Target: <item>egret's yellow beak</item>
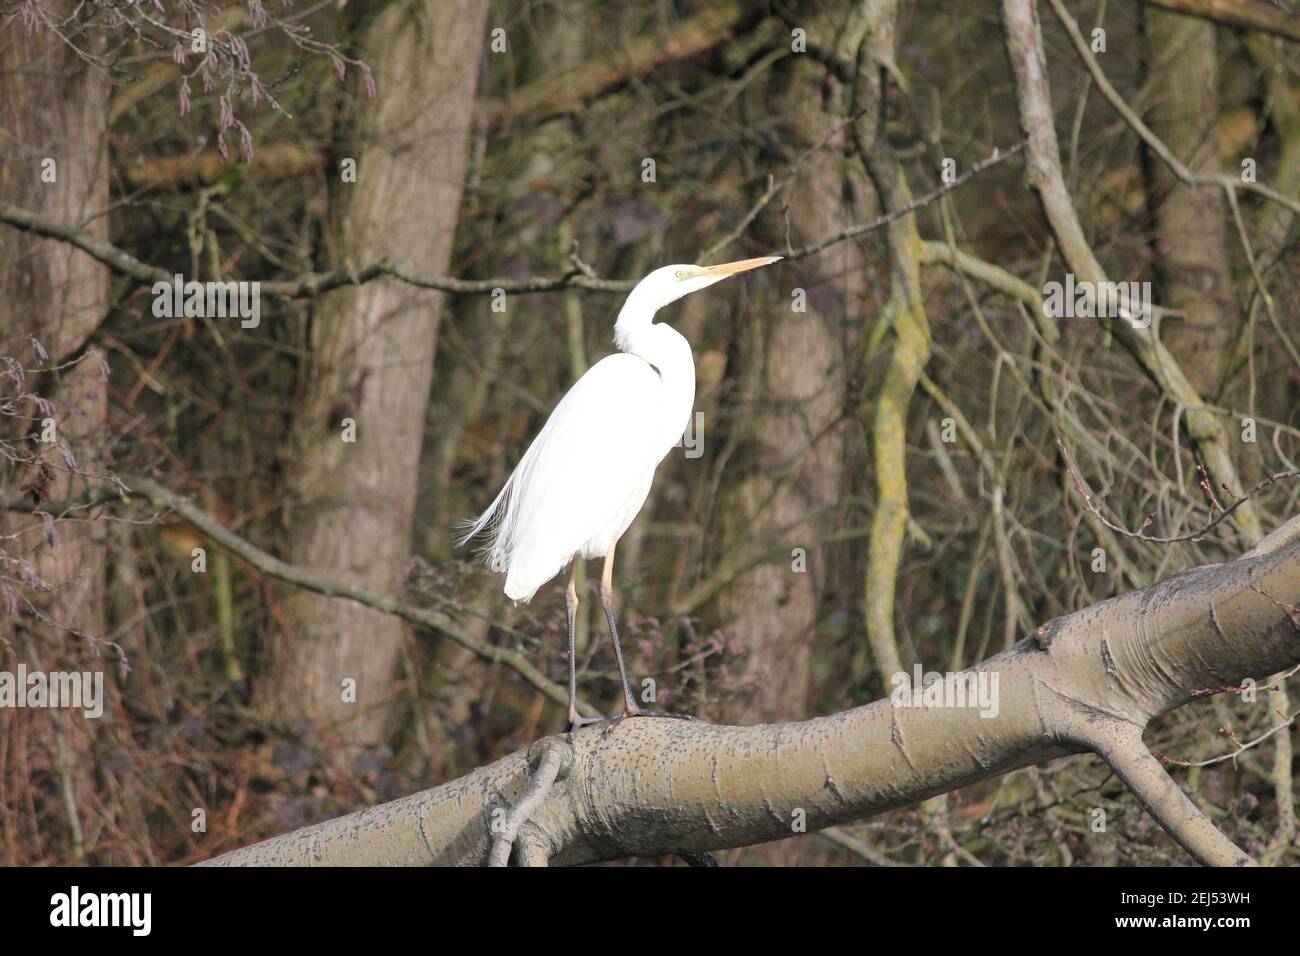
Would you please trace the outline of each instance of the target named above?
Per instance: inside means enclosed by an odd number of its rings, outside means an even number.
[[[766,266],[781,260],[782,256],[768,256],[742,260],[701,268],[701,274],[719,279],[750,270]]]

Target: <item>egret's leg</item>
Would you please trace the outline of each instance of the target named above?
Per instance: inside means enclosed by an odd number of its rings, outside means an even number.
[[[605,555],[600,592],[602,604],[614,647],[624,693],[625,707],[622,717],[643,716],[667,717],[694,720],[693,716],[679,713],[652,711],[643,711],[636,703],[626,670],[616,625],[613,584],[614,547]],[[615,722],[622,718],[611,718]]]
[[[595,717],[581,717],[576,710],[576,659],[575,638],[576,616],[579,603],[576,582],[576,558],[571,567],[566,597],[568,637],[569,685],[568,723],[569,733],[588,724],[600,722],[603,718]]]
[[[613,600],[613,584],[612,579],[615,550],[612,546],[605,557],[600,588],[601,600],[614,647],[625,700],[625,715],[630,716],[638,711],[626,670],[620,642],[618,637]]]

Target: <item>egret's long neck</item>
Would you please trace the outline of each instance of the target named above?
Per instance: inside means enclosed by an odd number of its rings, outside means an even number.
[[[637,295],[640,290],[634,289],[625,302],[617,318],[614,331],[614,344],[619,350],[633,354],[638,354],[638,344],[645,344],[646,334],[652,326],[657,307],[647,301],[643,295]]]

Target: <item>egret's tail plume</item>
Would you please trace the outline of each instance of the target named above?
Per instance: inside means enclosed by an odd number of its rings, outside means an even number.
[[[457,548],[480,534],[486,540],[480,551],[489,570],[506,574],[505,593],[511,600],[527,602],[543,584],[562,569],[584,540],[569,522],[555,515],[556,490],[564,487],[563,474],[556,474],[570,456],[565,445],[548,444],[547,440],[554,428],[563,401],[521,460],[492,504],[479,517],[458,526]]]
[[[454,540],[454,547],[459,548],[486,531],[486,540],[477,552],[488,555],[489,567],[493,564],[492,556],[499,536],[501,519],[506,508],[501,507],[505,493],[504,489],[496,500],[483,512],[475,518],[458,521],[454,526],[456,533]],[[501,570],[499,567],[492,570]]]
[[[458,533],[454,542],[456,547],[461,547],[471,539],[482,534],[486,538],[477,553],[483,555],[486,566],[494,572],[507,574],[504,592],[512,601],[528,603],[542,584],[559,571],[543,558],[544,568],[539,566],[537,560],[529,560],[528,555],[520,555],[515,545],[514,526],[511,521],[511,496],[514,480],[513,475],[495,501],[479,517],[459,522],[456,526]]]
[[[453,541],[454,547],[458,548],[462,547],[481,532],[491,518],[491,508],[483,514],[474,519],[463,519],[456,522],[453,527],[455,534]]]
[[[499,573],[507,570],[510,564],[510,544],[506,518],[509,516],[511,491],[514,483],[512,476],[495,500],[477,518],[460,521],[455,525],[456,535],[453,542],[457,549],[481,534],[485,539],[476,552],[484,557],[485,564],[491,570]]]

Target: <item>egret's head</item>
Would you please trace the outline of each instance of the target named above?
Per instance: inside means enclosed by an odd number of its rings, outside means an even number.
[[[634,289],[629,299],[635,298],[656,311],[690,293],[701,290],[734,275],[771,264],[780,260],[782,256],[767,256],[708,266],[678,264],[662,267],[648,274]]]

